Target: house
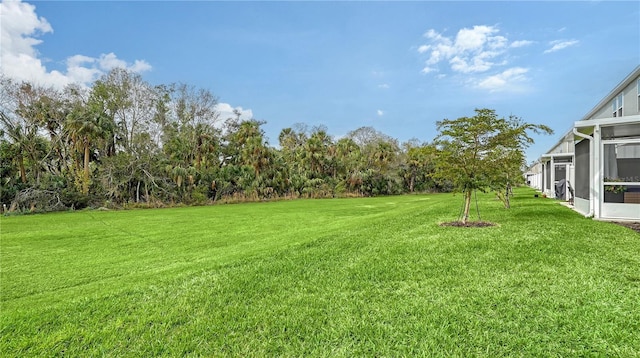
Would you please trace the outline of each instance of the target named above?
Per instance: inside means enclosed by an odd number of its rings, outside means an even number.
[[[531,165],[524,174],[525,180],[527,185],[540,191],[542,191],[543,186],[542,179],[542,163],[539,161],[537,161]]]
[[[571,194],[569,189],[575,181],[574,162],[574,136],[571,129],[553,146],[549,152],[542,155],[540,159],[542,172],[542,187],[541,191],[551,198],[569,200]],[[565,186],[562,191],[564,196],[560,198],[556,194],[556,186],[564,179]]]
[[[574,209],[587,216],[605,220],[627,220],[640,221],[640,66],[638,66],[589,112],[580,120],[575,122],[572,129],[547,153],[540,158],[542,170],[542,191],[550,197],[556,197],[554,187],[564,178],[575,192]]]

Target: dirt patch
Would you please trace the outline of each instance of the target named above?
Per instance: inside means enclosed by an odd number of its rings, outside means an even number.
[[[627,227],[635,231],[640,234],[640,222],[614,222],[615,224]]]
[[[459,221],[455,221],[453,222],[449,222],[441,223],[440,226],[457,227],[489,227],[496,226],[496,224],[495,223],[480,221],[470,221],[466,223],[463,223]]]

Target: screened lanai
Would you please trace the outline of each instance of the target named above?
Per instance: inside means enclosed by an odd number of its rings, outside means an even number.
[[[607,219],[640,220],[640,115],[597,119],[576,122],[574,132],[576,136],[575,153],[575,209],[587,215],[592,215],[597,218]]]

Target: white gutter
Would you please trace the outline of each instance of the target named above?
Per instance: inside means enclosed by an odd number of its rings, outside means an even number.
[[[555,157],[553,158],[569,157],[573,157],[575,153],[573,152],[568,152],[566,153],[546,153],[541,156],[543,158],[548,158]]]
[[[592,137],[579,132],[575,126],[573,129],[573,134],[579,137],[589,140],[589,159],[590,163],[589,168],[589,189],[590,194],[589,205],[589,210],[588,217],[593,217],[595,212],[594,207],[595,200],[594,195],[593,189],[594,185],[594,180],[593,176],[594,170],[594,166],[593,139]]]
[[[574,128],[585,128],[592,127],[596,125],[605,126],[619,125],[626,124],[634,124],[640,122],[640,115],[628,115],[630,116],[616,117],[603,118],[595,119],[590,119],[574,122]]]

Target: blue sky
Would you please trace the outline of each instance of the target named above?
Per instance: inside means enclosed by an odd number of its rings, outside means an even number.
[[[371,126],[403,142],[413,138],[430,142],[436,135],[435,121],[473,115],[474,108],[493,108],[502,116],[517,115],[529,122],[549,125],[556,133],[552,136],[536,137],[536,144],[528,150],[528,161],[534,160],[548,149],[640,63],[640,2],[583,2],[440,2],[422,1],[400,2],[223,2],[209,1],[187,2],[56,2],[2,2],[2,33],[2,72],[9,76],[59,86],[75,81],[88,83],[115,66],[125,66],[140,73],[152,84],[182,82],[209,89],[219,97],[223,114],[236,107],[247,115],[267,122],[264,127],[271,145],[276,145],[279,131],[296,123],[325,126],[335,138],[362,126]]]

